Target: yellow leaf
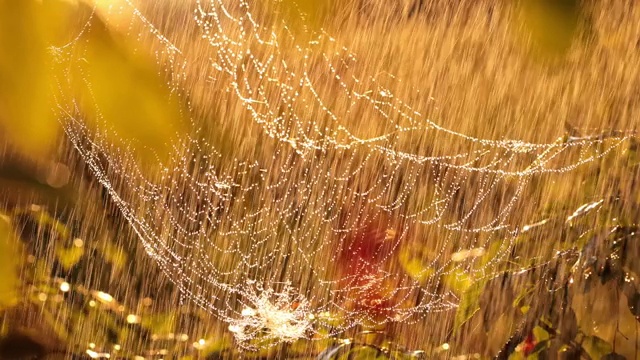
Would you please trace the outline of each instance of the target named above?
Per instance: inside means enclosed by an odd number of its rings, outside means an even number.
[[[33,211],[29,212],[33,217],[40,227],[49,229],[53,231],[58,236],[60,240],[66,240],[70,237],[70,232],[66,225],[52,217],[47,211],[43,210]]]
[[[461,326],[469,320],[480,309],[479,300],[484,288],[484,283],[475,282],[460,296],[460,302],[456,312],[454,323],[454,328],[456,332],[460,330]]]
[[[51,65],[47,51],[47,35],[50,30],[49,19],[34,0],[0,0],[0,135],[7,141],[28,155],[39,156],[45,155],[56,140],[59,125],[52,111],[52,86]]]
[[[473,279],[462,271],[461,270],[457,270],[443,276],[443,280],[445,284],[453,290],[456,294],[460,295],[467,291],[473,283]]]
[[[158,314],[151,316],[143,317],[141,321],[142,326],[150,330],[156,334],[167,334],[175,332],[176,317],[176,313],[167,313],[165,314]]]
[[[121,271],[127,263],[127,255],[123,248],[119,246],[113,244],[106,238],[104,244],[99,247],[99,249],[102,253],[105,259],[112,264],[117,271]]]
[[[596,336],[585,336],[582,345],[586,352],[593,358],[598,359],[609,353],[613,351],[611,344],[604,340]]]
[[[20,256],[17,249],[20,245],[18,240],[14,235],[10,224],[7,217],[0,213],[0,273],[2,277],[0,280],[0,311],[18,304],[18,292],[20,284],[20,280],[18,272],[20,263],[19,260]]]
[[[64,269],[68,270],[77,264],[80,260],[84,253],[84,249],[80,247],[72,247],[70,248],[58,248],[57,254],[58,260]]]
[[[119,41],[107,29],[103,22],[96,20],[88,36],[85,57],[77,64],[82,70],[75,74],[75,85],[80,95],[83,112],[88,115],[88,119],[98,131],[106,131],[110,141],[121,147],[126,147],[146,161],[165,160],[170,151],[172,143],[177,140],[178,134],[184,132],[178,105],[171,99],[170,92],[159,76],[159,71],[150,60],[132,50],[126,43]]]
[[[415,280],[422,282],[428,279],[434,274],[434,271],[425,264],[423,262],[420,258],[413,256],[410,248],[403,248],[399,254],[398,259],[404,271]]]

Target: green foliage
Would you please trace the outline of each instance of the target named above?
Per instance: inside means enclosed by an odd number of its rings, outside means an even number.
[[[606,341],[596,336],[587,336],[583,339],[582,346],[590,356],[594,359],[600,359],[604,356],[612,351],[612,346]]]
[[[443,280],[446,286],[452,290],[458,295],[464,294],[472,285],[474,282],[471,276],[460,270],[457,269],[450,272],[443,276]]]
[[[485,282],[476,282],[466,289],[466,290],[462,295],[456,312],[454,324],[454,330],[456,331],[460,330],[460,327],[475,315],[480,309],[480,297],[484,288]]]
[[[47,53],[47,49],[51,27],[51,18],[47,16],[37,2],[29,0],[22,1],[0,0],[0,131],[17,147],[25,153],[44,156],[54,143],[58,130],[58,123],[51,111],[53,80],[51,73],[52,63]]]
[[[62,248],[62,247],[57,250],[57,255],[59,263],[60,262],[64,269],[69,270],[78,263],[84,254],[84,249],[81,247],[74,247],[67,248]]]
[[[2,277],[0,281],[0,312],[17,304],[19,300],[19,295],[20,281],[18,274],[20,263],[20,256],[17,250],[19,244],[14,235],[12,227],[7,216],[0,214],[0,273]]]
[[[76,51],[83,53],[82,62],[72,64],[70,73],[58,67],[51,46],[59,43],[70,29],[61,19],[68,19],[77,11],[60,1],[0,0],[0,132],[22,153],[37,157],[46,156],[57,140],[60,125],[52,112],[55,80],[71,76],[71,91],[80,102],[89,125],[94,127],[107,125],[112,141],[122,146],[132,146],[144,160],[160,158],[168,151],[175,134],[185,131],[180,122],[180,111],[151,61],[138,54],[95,17],[91,33],[85,34]],[[15,238],[9,216],[0,215],[0,273],[4,275],[0,285],[0,312],[28,299],[43,307],[42,315],[61,339],[78,338],[84,342],[100,340],[107,345],[125,339],[146,339],[145,334],[166,334],[179,332],[175,311],[143,314],[140,323],[125,325],[127,312],[118,311],[117,300],[92,306],[97,290],[81,290],[74,286],[71,291],[80,303],[55,305],[38,300],[37,294],[59,295],[59,280],[52,278],[51,264],[39,259],[29,267],[34,276],[19,279],[17,271],[22,262],[19,241]],[[460,305],[456,313],[454,326],[456,330],[475,316],[484,315],[484,322],[490,324],[496,314],[501,315],[513,309],[487,315],[488,303],[481,301],[484,293],[508,293],[506,306],[521,309],[527,319],[525,329],[530,329],[537,341],[533,354],[549,351],[552,341],[566,349],[584,349],[593,359],[602,358],[616,359],[620,356],[611,352],[613,348],[605,339],[582,334],[574,312],[560,312],[560,307],[548,309],[536,305],[548,303],[550,293],[543,290],[545,285],[569,286],[568,277],[552,266],[540,266],[540,270],[524,287],[526,294],[506,287],[487,286],[487,281],[468,278],[462,272],[452,271],[441,279],[445,286],[460,296]],[[595,231],[585,236],[565,242],[563,249],[579,253],[583,262],[562,258],[577,275],[594,274],[590,279],[621,287],[631,313],[638,316],[640,294],[634,284],[619,285],[627,273],[626,263],[618,261],[625,253],[620,246],[632,244],[632,236],[616,233],[614,244],[602,245]],[[581,17],[577,1],[556,1],[522,2],[524,25],[537,47],[550,54],[562,54],[570,47]],[[69,227],[44,211],[28,211],[39,227],[50,229],[55,246],[55,258],[65,270],[71,269],[90,253],[82,247],[70,246],[72,235]],[[404,352],[385,352],[370,345],[341,343],[327,348],[324,358],[411,358]],[[87,239],[87,248],[94,250],[121,272],[130,259],[126,251],[112,240]],[[415,280],[423,281],[435,273],[423,261],[404,248],[398,259],[404,271]],[[285,0],[285,6],[298,5],[300,10],[318,19],[329,1]],[[200,350],[201,354],[222,354],[232,346],[229,341],[215,339]],[[502,242],[495,240],[478,263],[483,268],[501,249]],[[628,167],[638,166],[638,146],[629,146]],[[543,327],[533,325],[555,315],[556,319]],[[635,221],[633,215],[627,215],[627,224]],[[635,192],[635,201],[640,204],[640,192]],[[532,274],[538,268],[531,267],[526,270]],[[86,349],[71,349],[80,354]],[[605,170],[609,158],[601,164]],[[33,285],[33,289],[27,290],[25,284]],[[558,281],[544,282],[552,277]],[[517,277],[510,273],[509,281]]]
[[[369,347],[365,347],[361,348],[357,348],[342,356],[337,359],[344,360],[351,359],[355,360],[376,359],[386,359],[379,350],[374,349]]]
[[[380,360],[387,359],[407,360],[412,359],[422,359],[423,351],[411,352],[389,343],[382,347],[364,343],[339,341],[325,348],[317,357],[318,360],[336,360],[359,359],[376,359]]]
[[[82,101],[84,111],[89,114],[89,119],[97,125],[104,121],[113,129],[113,140],[124,139],[124,146],[133,141],[133,149],[145,156],[147,160],[153,160],[153,156],[167,154],[180,129],[180,116],[177,105],[171,101],[169,91],[158,76],[158,72],[147,59],[129,49],[126,43],[116,41],[115,36],[109,33],[104,24],[95,24],[88,36],[85,61],[74,75],[76,82],[75,87]]]
[[[415,256],[414,252],[408,247],[402,247],[398,255],[398,260],[404,271],[415,280],[422,282],[427,279],[434,274],[434,271],[425,264],[424,263],[421,258]]]
[[[117,36],[111,33],[96,15],[87,10],[87,5],[76,5],[60,0],[41,1],[29,0],[21,1],[1,0],[0,8],[0,128],[8,141],[23,154],[35,157],[48,157],[52,147],[57,141],[60,124],[52,109],[58,101],[72,101],[64,98],[71,94],[79,99],[86,119],[94,128],[107,124],[110,140],[123,146],[131,146],[145,161],[164,159],[177,134],[186,131],[180,120],[179,106],[171,100],[169,91],[150,60],[138,55],[123,41],[116,41]],[[60,64],[61,50],[56,48],[64,40],[77,33],[72,24],[79,18],[88,21],[87,16],[92,16],[92,32],[82,32],[75,51],[84,54],[79,62]],[[65,89],[64,82],[72,78],[70,89]],[[61,89],[70,93],[59,93]]]

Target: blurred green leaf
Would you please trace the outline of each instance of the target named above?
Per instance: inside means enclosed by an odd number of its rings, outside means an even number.
[[[47,34],[49,34],[51,18],[46,15],[34,0],[0,0],[0,129],[3,137],[27,155],[44,156],[55,142],[59,125],[51,110],[52,104],[51,92],[53,81],[51,74],[51,64],[47,52]]]
[[[233,344],[228,341],[229,340],[222,338],[224,339],[212,339],[206,342],[204,346],[200,349],[200,353],[206,357],[210,356],[214,354],[223,354],[227,349],[232,348]]]
[[[80,96],[84,112],[89,116],[88,120],[98,129],[107,131],[109,140],[121,146],[128,146],[145,161],[165,160],[173,143],[177,140],[178,132],[184,131],[180,117],[179,107],[171,98],[169,89],[159,76],[159,70],[154,66],[152,61],[139,53],[134,52],[126,43],[108,31],[107,26],[96,18],[87,39],[86,54],[83,59],[83,63],[78,63],[79,71],[75,73],[75,86]]]
[[[586,352],[590,355],[592,359],[599,359],[605,355],[612,352],[612,346],[606,341],[596,336],[586,336],[583,341],[582,345]]]
[[[57,140],[60,125],[53,109],[56,102],[69,95],[77,96],[80,100],[82,111],[94,126],[107,131],[108,140],[123,146],[130,146],[148,164],[164,159],[176,138],[177,132],[183,129],[180,120],[179,106],[171,100],[170,93],[160,77],[153,61],[135,52],[125,42],[118,42],[98,16],[86,5],[60,0],[34,1],[0,0],[0,136],[24,154],[35,157],[47,156],[48,152]],[[91,32],[83,32],[83,41],[74,43],[82,57],[74,64],[65,64],[78,70],[62,76],[55,59],[54,45],[61,45],[70,40],[70,35],[77,36],[77,32],[71,31],[75,23],[89,20],[89,15],[92,22]],[[54,87],[62,79],[71,79],[70,94],[58,94]]]
[[[62,266],[65,270],[69,270],[79,262],[82,257],[84,253],[84,249],[81,247],[74,247],[68,248],[59,248],[56,253],[58,260]]]
[[[387,359],[387,357],[377,350],[371,347],[367,346],[357,346],[359,347],[354,347],[354,349],[343,355],[338,359],[345,360],[355,360],[376,359]]]
[[[478,269],[485,268],[490,261],[494,260],[501,251],[504,251],[503,246],[504,248],[503,242],[496,241],[491,243],[485,253],[480,259],[477,266]]]
[[[402,248],[398,255],[398,260],[404,271],[416,281],[424,281],[434,274],[434,270],[426,266],[420,258],[414,256],[414,255],[410,248],[406,247]]]
[[[18,295],[20,284],[20,280],[18,274],[20,263],[20,256],[17,249],[20,245],[14,234],[11,226],[9,222],[9,218],[0,213],[0,274],[2,274],[2,278],[0,281],[0,311],[4,310],[17,304],[19,299]]]
[[[541,327],[540,326],[536,326],[532,331],[533,334],[536,340],[540,342],[546,340],[550,339],[549,333]]]
[[[65,224],[52,217],[48,212],[43,210],[30,212],[31,214],[37,222],[39,226],[49,228],[55,232],[59,236],[61,240],[68,240],[70,234],[69,230]]]
[[[470,287],[474,282],[472,278],[462,270],[455,270],[443,276],[443,280],[446,285],[457,294],[460,295],[464,294]]]
[[[121,246],[115,245],[106,238],[101,245],[97,248],[102,252],[103,256],[106,260],[112,264],[117,271],[122,271],[124,267],[127,263],[127,254]]]
[[[480,310],[480,296],[484,287],[484,283],[480,282],[476,282],[466,289],[466,291],[462,294],[458,308],[457,307],[454,323],[454,330],[458,331],[462,325],[468,321],[476,312]]]
[[[165,314],[156,314],[143,317],[142,316],[141,325],[150,330],[155,334],[166,334],[175,332],[176,321],[176,317],[175,313],[167,313]]]

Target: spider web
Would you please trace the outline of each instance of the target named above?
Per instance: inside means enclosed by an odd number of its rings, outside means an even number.
[[[160,64],[171,69],[169,86],[183,99],[197,81],[206,78],[204,91],[215,90],[232,110],[219,120],[221,127],[253,129],[252,138],[232,135],[233,149],[220,149],[205,140],[211,126],[194,107],[185,116],[195,130],[173,146],[173,157],[152,176],[144,173],[129,150],[110,143],[107,128],[94,132],[84,125],[78,106],[59,104],[65,130],[74,147],[115,202],[148,253],[189,300],[223,320],[243,347],[255,348],[298,339],[330,337],[358,325],[377,325],[392,321],[419,321],[424,314],[456,308],[459,300],[455,293],[439,286],[444,275],[478,277],[489,276],[492,266],[505,259],[520,229],[511,217],[525,195],[530,180],[543,174],[557,176],[603,157],[627,138],[569,138],[547,143],[484,139],[456,132],[426,118],[393,93],[401,81],[387,74],[364,74],[357,57],[324,31],[292,30],[285,23],[274,20],[245,1],[209,0],[182,4],[191,9],[184,33],[165,34],[132,2],[128,0],[114,12],[132,13],[141,30],[129,30],[128,37],[151,39]],[[77,40],[55,51],[62,57],[82,58]],[[421,264],[408,273],[396,259],[404,257]]]

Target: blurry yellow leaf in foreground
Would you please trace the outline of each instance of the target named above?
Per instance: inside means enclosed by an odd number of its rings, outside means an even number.
[[[13,233],[8,218],[0,214],[0,302],[0,311],[1,311],[18,303],[18,289],[20,284],[19,273],[18,274],[20,264],[18,260],[20,255],[17,249],[19,242]]]
[[[60,125],[53,110],[61,99],[70,103],[77,95],[82,106],[80,110],[99,131],[105,130],[109,140],[121,146],[128,145],[145,160],[156,160],[156,155],[163,158],[180,127],[180,113],[176,104],[170,101],[170,92],[162,81],[154,62],[135,52],[126,43],[116,41],[105,24],[85,2],[53,0],[0,0],[0,141],[12,144],[21,152],[34,156],[45,156],[56,141]],[[72,45],[54,57],[55,46]],[[71,79],[70,87],[62,86],[63,94],[59,94],[57,84],[66,82]],[[75,49],[72,63],[66,59],[68,49]],[[77,25],[84,26],[88,20],[92,25],[80,33]],[[59,72],[70,67],[78,70],[68,73]],[[55,62],[57,58],[62,57],[61,65]]]
[[[42,12],[35,1],[27,0],[0,0],[0,141],[9,141],[21,151],[31,155],[43,155],[55,141],[59,126],[51,110],[51,64],[48,60],[46,36],[50,19]]]
[[[137,54],[107,30],[103,22],[95,21],[89,34],[85,55],[79,65],[83,70],[76,73],[75,85],[82,100],[82,109],[92,123],[100,130],[107,130],[110,140],[120,146],[130,146],[133,151],[145,160],[156,160],[156,155],[163,159],[168,153],[172,142],[176,140],[179,132],[182,128],[179,109],[175,101],[171,101],[169,89],[162,81],[153,62],[141,55]]]

